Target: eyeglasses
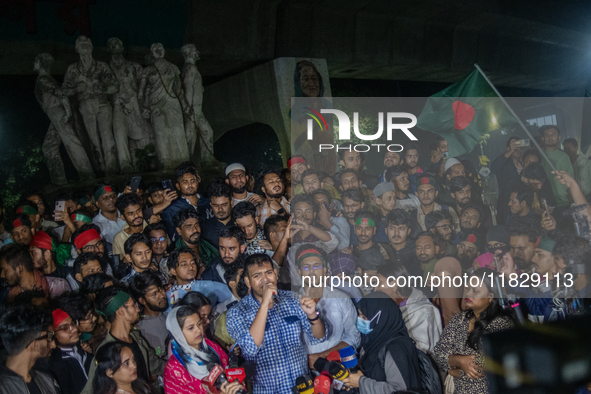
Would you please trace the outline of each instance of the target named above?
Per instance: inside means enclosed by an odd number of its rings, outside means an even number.
[[[72,322],[65,324],[54,330],[54,332],[63,331],[68,331],[68,332],[72,331],[76,328],[77,328],[76,324]]]
[[[156,238],[151,238],[151,242],[163,242],[167,239],[163,236],[162,237]]]
[[[103,241],[99,241],[94,245],[88,245],[82,248],[82,251],[86,252],[98,250],[104,246]]]
[[[55,333],[54,331],[48,331],[47,334],[44,335],[35,339],[30,343],[37,341],[46,339],[45,340],[49,343],[53,341]]]

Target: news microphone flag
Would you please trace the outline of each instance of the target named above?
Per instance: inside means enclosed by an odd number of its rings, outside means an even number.
[[[358,362],[356,354],[354,349],[350,346],[339,350],[340,356],[340,361],[346,368],[350,369],[355,368],[358,364]]]
[[[330,377],[320,374],[322,375],[317,376],[314,381],[314,394],[329,394],[331,390],[331,381]]]

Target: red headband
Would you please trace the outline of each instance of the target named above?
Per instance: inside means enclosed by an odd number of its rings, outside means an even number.
[[[52,312],[54,330],[55,330],[59,324],[69,317],[70,317],[67,313],[62,310],[58,308]]]
[[[314,249],[306,249],[299,254],[298,259],[302,257],[305,254],[310,254],[308,253],[314,254],[318,254],[316,255],[322,256],[322,254],[318,251]]]
[[[75,239],[74,243],[77,249],[81,249],[85,246],[91,241],[96,240],[100,240],[101,238],[100,234],[94,229],[90,229],[82,233]]]
[[[30,242],[30,247],[36,247],[48,250],[53,250],[52,238],[46,233],[42,231],[38,231],[33,237],[31,243]]]
[[[288,164],[287,166],[288,170],[291,169],[291,166],[298,163],[307,164],[305,160],[301,157],[293,157],[295,158],[291,158],[288,162]]]

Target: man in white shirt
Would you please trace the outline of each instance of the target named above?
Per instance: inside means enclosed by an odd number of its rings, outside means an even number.
[[[243,201],[248,201],[259,207],[263,202],[263,198],[257,194],[247,191],[247,185],[250,179],[250,176],[246,174],[246,169],[241,163],[232,163],[226,167],[225,172],[226,178],[225,182],[229,185],[232,191],[232,204],[234,206]]]
[[[414,281],[410,280],[411,277],[403,266],[397,262],[392,264],[386,264],[377,268],[377,276],[379,280],[378,290],[390,296],[399,306],[409,335],[416,343],[417,348],[428,354],[432,354],[442,332],[442,324],[439,310],[430,301],[421,291],[413,287]],[[399,283],[399,278],[402,278]]]
[[[329,286],[323,286],[324,280],[327,274],[327,266],[326,257],[323,251],[310,244],[302,244],[298,249],[296,255],[298,271],[302,279],[302,288],[299,293],[303,296],[318,299],[316,306],[322,320],[327,322],[329,327],[329,334],[325,342],[312,345],[306,336],[304,340],[308,351],[308,359],[309,365],[311,368],[319,357],[326,358],[332,352],[350,346],[357,348],[360,343],[360,334],[356,326],[357,312],[349,296],[345,293],[336,289],[331,289],[329,281]]]

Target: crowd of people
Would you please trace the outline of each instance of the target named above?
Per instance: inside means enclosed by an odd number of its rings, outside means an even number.
[[[253,393],[258,394],[308,392],[297,384],[303,376],[332,375],[322,366],[338,352],[344,365],[357,353],[358,363],[334,390],[369,393],[422,392],[488,393],[482,336],[520,325],[520,316],[538,325],[586,313],[586,272],[591,262],[588,224],[591,162],[577,151],[577,141],[569,138],[562,149],[559,128],[546,125],[539,130],[546,157],[552,161],[555,171],[536,149],[523,150],[514,136],[491,167],[499,183],[498,206],[484,206],[480,175],[469,160],[448,157],[447,142],[440,137],[429,146],[430,158],[420,157],[418,146],[411,142],[401,153],[385,152],[382,170],[372,175],[365,167],[363,153],[339,148],[339,171],[331,175],[311,167],[304,156],[291,156],[286,169],[261,171],[256,180],[242,163],[228,164],[223,175],[204,184],[194,163],[180,164],[171,182],[112,184],[105,181],[79,193],[57,196],[54,211],[39,191],[25,191],[13,212],[0,211],[0,279],[0,334],[1,340],[0,393],[55,394]],[[460,285],[432,286],[434,278],[443,275],[481,279]],[[242,378],[213,381],[212,372],[222,370],[229,376],[240,370]],[[389,279],[414,276],[424,279],[407,286]],[[544,279],[522,287],[523,275]],[[495,288],[497,276],[506,279],[504,289]],[[333,278],[343,279],[332,287]]]

